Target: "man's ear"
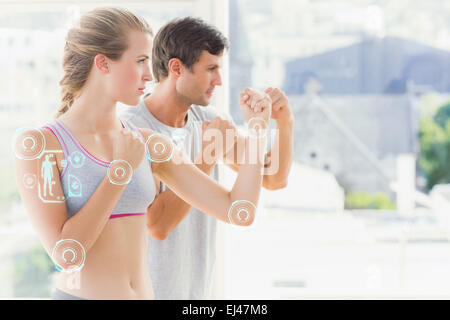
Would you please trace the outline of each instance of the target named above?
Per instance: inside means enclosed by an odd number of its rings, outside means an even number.
[[[97,54],[94,58],[94,64],[97,69],[102,73],[105,74],[109,73],[110,70],[109,69],[108,59],[105,55],[101,54]]]
[[[181,74],[184,67],[184,66],[180,59],[176,58],[172,58],[171,60],[170,58],[168,65],[169,73],[175,76],[175,77],[179,77]]]

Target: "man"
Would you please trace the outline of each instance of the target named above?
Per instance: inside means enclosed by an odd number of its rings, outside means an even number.
[[[218,180],[218,170],[214,163],[210,164],[201,161],[205,143],[200,129],[210,128],[220,130],[225,136],[225,130],[232,126],[232,118],[222,119],[213,107],[208,107],[214,88],[222,84],[219,70],[222,63],[222,55],[228,47],[228,41],[217,29],[199,19],[188,17],[173,20],[161,28],[154,40],[152,56],[152,67],[156,85],[152,93],[146,96],[136,108],[128,108],[121,118],[130,125],[149,128],[170,137],[188,154],[200,170]],[[147,227],[150,235],[148,256],[150,272],[156,299],[205,299],[209,297],[214,271],[217,220],[191,207],[158,181],[159,193],[147,211]],[[279,170],[274,174],[264,176],[263,183],[264,188],[273,190],[282,188],[286,185],[292,159],[292,137],[293,119],[288,101],[284,94],[277,89],[270,88],[265,91],[272,99],[272,118],[277,121],[279,139],[275,139],[273,150],[279,148]],[[230,167],[237,170],[238,163],[229,163]],[[249,98],[241,94],[241,104]],[[195,187],[194,180],[191,187]]]

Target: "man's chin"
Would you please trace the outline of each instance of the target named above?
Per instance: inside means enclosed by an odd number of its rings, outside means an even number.
[[[209,105],[210,104],[210,100],[208,99],[209,100],[204,100],[198,101],[195,103],[193,103],[200,106],[204,106],[205,107]]]

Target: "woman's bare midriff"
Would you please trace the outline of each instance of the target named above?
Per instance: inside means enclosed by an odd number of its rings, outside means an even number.
[[[154,295],[147,265],[147,239],[145,225],[145,216],[132,216],[110,219],[99,238],[86,255],[85,264],[80,272],[70,273],[60,272],[57,278],[56,287],[69,294],[86,299],[153,299]]]
[[[56,288],[69,294],[86,299],[154,299],[154,294],[147,264],[147,236],[145,215],[138,215],[109,219],[97,240],[86,254],[85,264],[79,272],[70,273],[60,272],[56,279]],[[93,136],[76,134],[76,139],[94,154],[103,159],[111,159],[113,140],[105,137],[99,140]],[[62,150],[59,142],[52,133],[46,131],[46,136],[49,146],[55,149]],[[57,160],[57,166],[60,173],[64,170],[60,166],[61,160],[66,159],[61,152],[56,154]]]

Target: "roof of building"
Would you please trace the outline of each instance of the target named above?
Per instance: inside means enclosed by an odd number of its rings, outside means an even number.
[[[284,88],[287,93],[303,93],[305,85],[309,78],[316,78],[323,86],[323,93],[334,94],[370,93],[374,94],[391,93],[398,94],[407,92],[407,83],[411,81],[419,85],[426,85],[439,92],[450,92],[450,76],[447,71],[450,65],[450,52],[439,49],[409,40],[395,37],[385,37],[383,38],[369,38],[355,44],[308,57],[291,60],[285,64],[286,72]]]

